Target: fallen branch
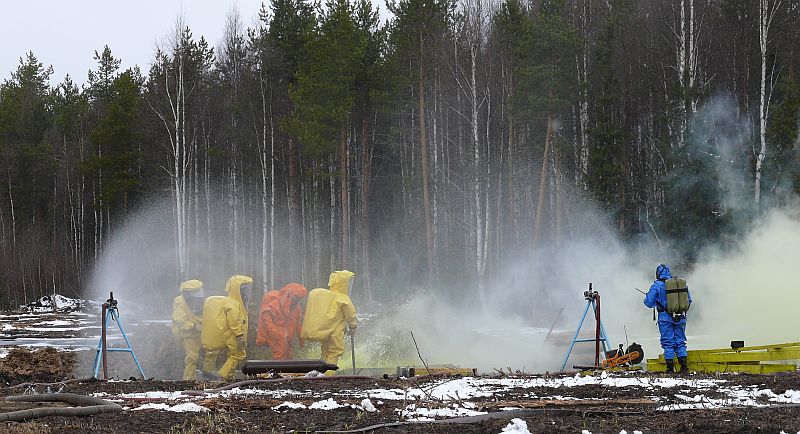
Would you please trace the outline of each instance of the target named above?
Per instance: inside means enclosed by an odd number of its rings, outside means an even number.
[[[564,309],[563,306],[559,311],[550,328],[548,332],[544,341],[547,342],[549,339]]]
[[[82,395],[67,393],[55,393],[53,394],[25,395],[12,396],[6,397],[6,401],[13,402],[30,402],[34,403],[47,402],[62,402],[75,405],[89,405],[85,407],[45,407],[15,411],[4,413],[0,413],[0,422],[15,421],[22,421],[50,416],[89,416],[104,413],[117,412],[122,411],[122,406],[103,399]]]
[[[320,376],[316,377],[289,377],[270,379],[255,379],[239,381],[213,389],[201,391],[184,391],[183,393],[188,395],[193,394],[200,395],[206,393],[211,393],[234,389],[234,388],[256,384],[265,384],[304,380],[315,381],[355,380],[375,380],[374,378],[367,376]]]
[[[62,385],[76,383],[95,381],[101,381],[93,377],[88,377],[90,378],[72,379],[50,383],[28,382],[22,383],[15,385],[6,387],[9,389],[13,389],[29,387],[46,386]]]
[[[411,332],[411,336],[413,341],[419,357],[423,364],[427,372],[430,374],[430,370],[427,364],[421,355],[420,351],[412,331]]]

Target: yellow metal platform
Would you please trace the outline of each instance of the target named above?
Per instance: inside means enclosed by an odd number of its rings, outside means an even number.
[[[797,370],[796,360],[800,360],[800,342],[744,347],[734,349],[728,348],[704,350],[690,350],[687,354],[688,370],[698,372],[735,372],[759,374],[792,371]],[[647,359],[647,370],[657,372],[663,372],[667,369],[662,353],[658,359]],[[676,358],[674,364],[677,370],[679,365]]]

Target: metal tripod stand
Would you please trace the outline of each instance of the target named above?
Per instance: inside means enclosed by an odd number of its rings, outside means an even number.
[[[592,289],[592,283],[589,283],[589,290],[584,292],[584,297],[587,302],[583,315],[579,323],[563,362],[561,371],[564,371],[571,352],[576,342],[596,342],[595,355],[595,367],[600,368],[600,344],[602,343],[604,356],[610,347],[605,329],[601,321],[600,308],[600,297],[598,292]],[[595,315],[596,322],[594,338],[589,338],[577,339],[590,308],[592,308]]]
[[[99,373],[100,363],[102,361],[104,379],[108,380],[107,360],[107,356],[106,352],[129,352],[132,356],[134,362],[143,379],[146,378],[142,368],[135,354],[119,318],[119,314],[117,301],[113,297],[113,292],[110,292],[110,298],[102,305],[101,336],[97,348],[96,356],[94,362],[94,377],[97,378]],[[110,319],[113,319],[116,323],[126,344],[125,348],[107,348],[107,332]]]

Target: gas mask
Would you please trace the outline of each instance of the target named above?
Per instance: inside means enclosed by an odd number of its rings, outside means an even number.
[[[247,307],[249,303],[250,290],[251,286],[249,283],[244,283],[240,285],[240,293],[244,306]]]
[[[660,264],[656,269],[655,274],[655,280],[662,280],[660,277],[661,270],[665,267],[664,264]]]
[[[204,303],[204,298],[202,293],[198,293],[190,295],[184,295],[184,300],[185,298],[187,304],[192,312],[197,315],[201,314],[203,309]]]

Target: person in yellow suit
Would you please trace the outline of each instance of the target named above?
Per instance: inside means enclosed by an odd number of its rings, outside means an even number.
[[[201,340],[203,300],[203,283],[199,280],[187,280],[180,285],[180,295],[174,299],[172,317],[172,330],[173,334],[183,347],[185,354],[183,380],[195,380],[198,360],[201,347]]]
[[[232,379],[237,365],[246,358],[246,352],[248,332],[248,326],[247,303],[249,296],[250,287],[253,281],[251,277],[240,275],[234,275],[228,281],[225,288],[226,296],[213,296],[207,298],[204,305],[202,321],[203,321],[201,337],[202,345],[206,353],[203,365],[203,371],[207,373],[213,373],[218,355],[223,349],[227,349],[228,353],[227,359],[217,374],[227,380]]]
[[[347,269],[331,273],[328,284],[330,289],[320,288],[313,289],[308,295],[301,334],[302,340],[321,342],[321,358],[330,364],[337,364],[339,359],[345,351],[344,335],[346,325],[351,329],[355,329],[357,325],[356,310],[349,296],[355,274]],[[325,374],[332,375],[334,371],[329,371]]]

